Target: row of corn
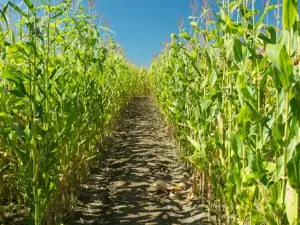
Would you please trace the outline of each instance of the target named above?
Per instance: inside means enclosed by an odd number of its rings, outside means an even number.
[[[200,16],[190,16],[190,32],[183,28],[178,35],[172,34],[171,41],[157,58],[153,60],[150,73],[157,101],[167,119],[173,126],[185,158],[195,169],[195,192],[198,192],[219,224],[300,224],[300,206],[299,202],[300,186],[300,66],[299,62],[300,36],[300,24],[297,0],[283,0],[274,5],[265,0],[264,10],[258,10],[256,1],[238,0],[217,1],[216,5],[204,4]]]
[[[96,16],[87,12],[79,1],[64,0],[60,1],[37,1],[23,0],[18,4],[8,1],[0,10],[0,170],[0,223],[14,217],[20,212],[28,217],[28,222],[36,225],[43,224],[56,224],[63,215],[62,211],[70,206],[70,196],[79,183],[87,175],[90,161],[98,154],[96,147],[110,130],[118,111],[127,103],[139,86],[139,70],[124,57],[120,48],[109,35],[109,30],[103,26],[96,24]]]

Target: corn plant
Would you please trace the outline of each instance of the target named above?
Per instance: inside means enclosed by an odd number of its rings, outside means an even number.
[[[156,99],[168,121],[174,125],[178,141],[184,150],[183,156],[200,174],[199,186],[202,200],[208,204],[209,210],[217,214],[218,223],[237,224],[300,224],[299,209],[300,174],[299,121],[299,70],[299,27],[300,23],[297,8],[298,0],[283,0],[282,4],[270,5],[270,1],[265,1],[263,12],[255,8],[255,1],[225,0],[218,2],[213,17],[207,18],[207,12],[214,10],[209,5],[205,5],[200,17],[190,17],[191,32],[181,31],[178,35],[172,34],[170,43],[158,58],[154,59],[150,70]],[[281,13],[283,29],[279,28],[279,22],[275,25],[270,25],[269,18],[272,12]]]
[[[0,11],[0,52],[1,56],[0,65],[0,195],[0,207],[11,203],[29,208],[29,221],[37,225],[57,223],[62,211],[70,205],[70,196],[83,178],[87,175],[89,162],[97,155],[96,143],[103,137],[109,134],[115,117],[120,109],[127,103],[139,86],[139,70],[124,57],[115,43],[109,35],[110,30],[103,26],[97,27],[94,22],[97,16],[88,14],[78,1],[73,11],[71,0],[65,0],[56,5],[54,1],[40,1],[40,5],[34,1],[24,0],[21,5],[8,1]],[[7,16],[10,11],[17,12],[16,21],[10,21]],[[4,213],[4,206],[0,210],[0,216]]]

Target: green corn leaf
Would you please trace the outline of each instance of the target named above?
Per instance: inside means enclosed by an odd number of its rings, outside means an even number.
[[[8,7],[8,3],[6,3],[3,7],[2,13],[3,12],[5,15],[7,13]]]
[[[271,40],[267,37],[266,36],[264,33],[260,32],[258,35],[258,39],[259,38],[264,41],[265,44],[268,44],[272,43]]]
[[[56,183],[52,182],[50,182],[50,191],[55,190],[57,186]]]
[[[115,32],[107,27],[105,26],[100,26],[99,29],[102,30],[107,31],[111,33],[115,34]]]
[[[73,18],[71,17],[64,17],[56,21],[56,23],[60,23],[68,21],[70,21],[74,23],[77,21]]]
[[[284,29],[288,30],[292,29],[293,26],[295,22],[297,13],[297,0],[283,0],[282,4],[283,16],[282,21]]]
[[[203,156],[201,156],[199,152],[195,152],[193,155],[186,157],[185,158],[190,162],[194,164],[197,168],[201,170],[202,168],[203,170],[203,163],[201,162],[201,158],[203,158]]]
[[[13,116],[10,115],[6,113],[2,112],[0,112],[0,118],[6,118],[13,119]]]
[[[17,97],[23,97],[26,95],[24,94],[19,90],[15,89],[16,90],[10,90],[9,92],[13,95]]]
[[[266,28],[268,31],[270,35],[270,39],[272,44],[276,44],[276,32],[273,26],[266,26]]]
[[[267,44],[266,49],[266,53],[268,57],[272,63],[276,70],[281,72],[279,64],[279,56],[280,52],[284,45],[282,44]]]
[[[35,7],[30,0],[24,0],[24,1],[30,10],[34,15],[36,15],[36,11]]]
[[[293,62],[291,58],[287,54],[285,45],[279,44],[267,44],[266,49],[266,53],[268,57],[272,63],[273,67],[279,72],[281,73],[279,77],[281,83],[284,88],[288,87],[292,81],[293,77]]]
[[[41,188],[40,187],[37,191],[38,198],[39,196],[40,198],[43,192],[43,189]]]
[[[208,73],[210,76],[213,70],[212,61],[209,53],[207,52],[209,51],[205,51],[206,59],[208,69]]]
[[[259,121],[263,120],[262,119],[262,116],[261,115],[249,101],[245,100],[245,102],[250,110],[252,111],[254,117],[251,119],[255,119]]]
[[[273,79],[275,86],[278,91],[281,90],[282,86],[281,81],[280,83],[280,79],[281,75],[279,71],[275,70],[273,72]]]
[[[22,164],[28,162],[30,156],[29,155],[27,151],[19,148],[20,147],[14,147],[13,149],[15,154],[16,154],[18,158],[18,162],[22,165],[24,165]]]
[[[2,18],[3,18],[7,29],[9,29],[9,23],[6,15],[8,6],[8,4],[6,4],[3,8],[3,10],[0,9],[0,13]]]
[[[229,11],[232,13],[236,10],[238,6],[239,6],[238,1],[233,1],[229,3],[228,6]]]
[[[235,60],[238,62],[241,62],[243,59],[243,51],[242,46],[243,48],[241,41],[237,39],[234,40],[233,48]]]
[[[0,117],[5,118],[7,118],[7,114],[3,112],[0,112]]]
[[[297,118],[297,120],[300,120],[300,110],[299,112],[300,108],[300,101],[295,98],[292,98],[290,102],[291,109],[293,113],[293,116]]]
[[[299,81],[293,85],[294,93],[293,94],[296,99],[300,102],[300,82]],[[300,108],[299,109],[300,111]],[[300,117],[300,114],[299,115]]]
[[[261,31],[258,35],[258,39],[259,38],[264,41],[265,44],[276,44],[276,32],[273,26],[266,26],[265,28],[268,30],[270,37],[268,37],[262,32]]]
[[[185,31],[183,31],[179,34],[180,36],[181,37],[189,41],[190,39],[191,41],[191,38],[189,34]]]
[[[63,16],[64,11],[63,10],[59,10],[59,12],[52,17],[51,18],[52,20],[57,18],[61,16],[62,14]]]
[[[26,138],[24,139],[28,138],[28,136],[25,132],[24,129],[25,131],[25,127],[21,124],[17,123],[13,123],[11,126],[12,130],[14,130],[19,138],[21,139]]]
[[[234,40],[235,39],[231,38],[224,41],[224,42],[226,50],[226,58],[228,59],[231,55],[233,51]]]
[[[268,12],[277,8],[279,6],[277,5],[270,5],[266,7],[263,13],[259,19],[255,26],[255,31],[259,30],[260,29],[264,19]]]
[[[189,136],[187,136],[188,141],[194,146],[196,150],[200,151],[201,150],[201,146],[200,143],[195,140]]]
[[[296,201],[297,194],[295,190],[291,187],[289,183],[287,183],[286,188],[285,201],[286,213],[288,218],[289,224],[293,225],[297,225],[296,222],[297,224],[296,218],[297,220],[295,213]]]
[[[292,188],[298,193],[300,193],[300,166],[299,168],[300,162],[300,145],[299,143],[296,147],[295,151],[295,155],[288,161],[287,166],[287,171],[289,183]]]
[[[9,1],[8,3],[12,8],[18,12],[23,16],[29,19],[30,16],[17,6],[11,2]]]
[[[293,62],[291,58],[289,56],[286,50],[285,46],[283,47],[282,47],[280,52],[279,59],[279,63],[281,71],[285,76],[285,78],[284,79],[286,80],[288,87],[292,81],[293,77]]]
[[[177,41],[179,39],[177,35],[174,33],[172,33],[171,36],[172,39],[176,39]]]
[[[237,23],[230,21],[232,20],[228,20],[226,23],[225,28],[224,26],[224,31],[227,33],[233,34],[237,34],[240,30],[240,28],[239,30],[240,26],[236,24]]]

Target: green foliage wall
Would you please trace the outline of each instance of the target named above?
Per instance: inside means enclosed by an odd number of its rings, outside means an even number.
[[[204,6],[202,17],[190,17],[191,32],[182,31],[178,36],[173,33],[171,42],[157,59],[153,61],[150,71],[154,83],[156,99],[169,122],[174,125],[179,142],[184,149],[185,159],[198,168],[201,195],[208,204],[210,209],[218,213],[220,224],[223,213],[222,206],[226,205],[227,224],[243,224],[247,222],[251,224],[299,224],[300,158],[300,122],[299,118],[300,100],[300,82],[299,48],[300,42],[299,19],[296,0],[284,0],[281,5],[266,5],[264,12],[254,9],[254,1],[224,1],[219,3],[218,13],[213,13],[209,7]],[[282,21],[283,31],[277,26],[265,24],[265,17],[274,12],[278,14],[278,9],[283,11]]]
[[[27,206],[31,209],[29,218],[37,224],[47,223],[52,224],[69,202],[68,198],[78,183],[88,173],[88,162],[98,154],[96,146],[103,136],[107,135],[118,112],[130,99],[138,88],[139,69],[128,62],[122,54],[120,49],[109,35],[109,30],[104,27],[97,27],[93,22],[95,18],[83,12],[83,7],[71,12],[71,1],[63,1],[57,5],[46,3],[35,7],[30,0],[26,0],[26,9],[22,9],[10,2],[1,9],[0,50],[0,182],[0,207],[10,203]],[[14,11],[19,19],[15,27],[8,22],[8,12]],[[0,208],[0,216],[4,211]]]

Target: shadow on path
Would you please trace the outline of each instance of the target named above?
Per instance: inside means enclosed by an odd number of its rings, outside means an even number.
[[[113,140],[107,151],[106,157],[98,168],[92,169],[90,179],[84,184],[82,184],[82,189],[78,198],[78,203],[68,224],[108,224],[112,225],[123,224],[133,225],[136,224],[163,224],[184,224],[188,225],[199,224],[214,224],[208,220],[208,215],[203,206],[195,200],[188,202],[187,197],[189,191],[190,183],[189,176],[182,163],[178,162],[176,155],[177,151],[167,134],[164,124],[152,102],[150,97],[137,97],[127,107],[113,136]],[[178,196],[171,196],[167,193],[158,194],[152,185],[158,180],[162,180],[175,185],[183,181],[186,185],[186,189],[179,192]]]

